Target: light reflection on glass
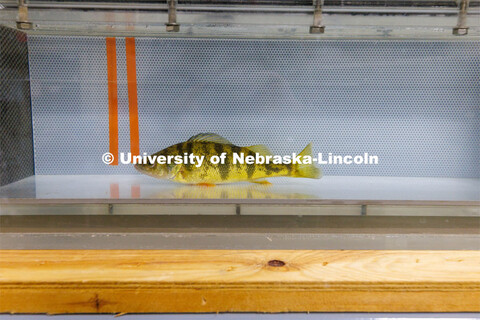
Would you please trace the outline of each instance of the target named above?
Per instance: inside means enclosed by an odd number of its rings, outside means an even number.
[[[185,185],[166,192],[153,193],[155,194],[147,195],[148,198],[162,198],[185,199],[309,199],[314,198],[314,196],[301,193],[281,192],[276,190],[274,186],[266,185],[243,184],[241,185],[219,185],[212,187]]]

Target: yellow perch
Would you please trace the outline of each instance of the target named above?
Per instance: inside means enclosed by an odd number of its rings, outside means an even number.
[[[312,164],[259,164],[255,163],[251,164],[234,162],[234,154],[245,156],[253,156],[257,154],[265,156],[273,155],[265,145],[259,145],[244,147],[240,147],[233,144],[226,139],[216,134],[210,133],[204,133],[193,136],[185,142],[173,145],[150,156],[160,157],[177,156],[181,157],[192,154],[205,159],[200,165],[192,163],[170,164],[161,164],[156,161],[145,164],[136,164],[134,168],[143,173],[161,179],[169,179],[181,183],[211,185],[244,181],[269,184],[264,178],[284,176],[319,179],[321,175],[321,170]],[[224,163],[214,164],[208,160],[213,156],[219,156],[225,153],[226,155]],[[311,156],[311,144],[309,144],[298,156]]]

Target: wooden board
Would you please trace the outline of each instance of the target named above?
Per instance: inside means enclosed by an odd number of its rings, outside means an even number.
[[[334,311],[393,312],[443,312],[480,311],[480,251],[355,251],[321,250],[316,251],[298,250],[245,251],[241,250],[91,250],[1,250],[0,255],[0,312],[25,313],[124,313],[161,312],[239,312]]]

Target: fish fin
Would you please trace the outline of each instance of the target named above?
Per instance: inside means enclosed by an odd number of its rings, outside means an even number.
[[[317,168],[313,163],[311,164],[297,164],[296,167],[296,171],[294,174],[295,177],[299,177],[316,179],[320,179],[322,175],[322,172],[320,168]],[[312,156],[312,143],[309,143],[301,152],[299,155],[300,157],[307,156]]]
[[[174,180],[180,172],[181,175],[183,166],[182,164],[178,164],[173,167],[170,172],[170,179]]]
[[[214,187],[217,185],[210,183],[198,183],[194,185],[196,185],[197,186],[210,187]]]
[[[262,179],[257,179],[259,180],[253,180],[249,182],[265,185],[271,185],[272,183],[266,180]]]
[[[273,155],[272,153],[267,146],[263,145],[252,145],[254,146],[245,147],[247,148],[253,152],[265,156],[269,155]]]
[[[195,135],[188,139],[187,141],[192,142],[196,141],[197,142],[213,142],[223,144],[232,144],[232,143],[223,137],[217,134],[213,133],[202,133]]]

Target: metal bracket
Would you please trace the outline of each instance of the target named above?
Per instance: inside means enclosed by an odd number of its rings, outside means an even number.
[[[459,11],[457,25],[453,28],[453,32],[451,32],[455,35],[467,35],[469,27],[467,25],[467,12],[469,5],[469,0],[460,0]]]
[[[315,3],[313,25],[310,26],[310,33],[313,34],[317,34],[324,33],[325,29],[325,28],[322,24],[322,14],[323,0],[316,0]]]
[[[169,32],[179,32],[180,28],[180,23],[179,25],[176,21],[176,7],[177,1],[175,0],[167,0],[168,6],[168,21],[166,24],[166,31]]]
[[[28,8],[25,2],[25,0],[18,0],[18,15],[16,23],[18,29],[25,30],[29,30],[33,28],[33,24],[32,23],[28,21]]]

